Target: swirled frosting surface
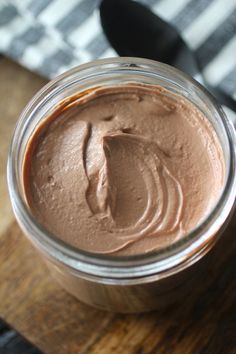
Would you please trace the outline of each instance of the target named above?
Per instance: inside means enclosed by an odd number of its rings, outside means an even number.
[[[223,153],[215,131],[207,119],[196,107],[186,100],[158,86],[151,86],[130,84],[106,88],[98,88],[85,92],[62,103],[36,130],[30,140],[25,157],[24,170],[24,182],[26,199],[33,214],[48,230],[64,241],[81,249],[102,254],[126,255],[150,252],[175,241],[187,234],[205,218],[216,202],[221,192],[224,180],[224,164]]]

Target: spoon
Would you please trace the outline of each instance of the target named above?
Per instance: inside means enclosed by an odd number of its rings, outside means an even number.
[[[218,88],[209,85],[199,73],[197,61],[193,53],[173,26],[161,19],[145,6],[137,2],[130,0],[102,0],[100,7],[100,17],[102,26],[105,34],[112,46],[120,56],[131,56],[147,58],[163,62],[173,66],[198,79],[219,102],[225,105],[236,113],[236,102],[228,95],[223,92]]]

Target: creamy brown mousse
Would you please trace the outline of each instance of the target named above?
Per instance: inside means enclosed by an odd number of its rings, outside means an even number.
[[[28,144],[24,164],[24,182],[26,199],[33,215],[48,230],[67,243],[81,249],[102,254],[125,255],[145,253],[170,244],[187,234],[205,218],[218,199],[222,189],[225,171],[223,153],[215,131],[205,116],[189,101],[158,86],[130,84],[104,88],[96,88],[70,98],[63,102],[35,131]]]

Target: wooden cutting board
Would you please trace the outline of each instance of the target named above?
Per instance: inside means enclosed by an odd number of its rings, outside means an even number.
[[[34,249],[24,237],[15,221],[10,209],[5,180],[5,164],[9,141],[17,116],[33,93],[43,84],[44,80],[13,63],[5,59],[0,62],[0,73],[1,77],[0,86],[0,141],[1,145],[0,154],[0,180],[1,184],[0,215],[0,316],[9,323],[45,353],[58,354],[83,354],[87,353],[106,354],[171,354],[198,354],[202,353],[213,354],[236,353],[236,228],[231,222],[213,257],[213,261],[207,270],[208,274],[208,280],[205,289],[196,301],[191,297],[183,299],[183,305],[173,307],[161,313],[156,312],[138,315],[124,315],[103,312],[92,308],[77,301],[58,286],[51,278],[46,267]]]

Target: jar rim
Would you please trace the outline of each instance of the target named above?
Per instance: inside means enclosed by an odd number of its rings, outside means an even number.
[[[162,272],[176,267],[203,250],[207,248],[207,243],[212,240],[214,236],[224,223],[234,206],[236,190],[236,173],[235,162],[236,142],[234,128],[219,105],[206,89],[188,75],[166,64],[147,59],[127,57],[100,59],[78,66],[62,74],[45,85],[30,101],[21,114],[15,129],[10,148],[7,167],[8,188],[13,209],[17,219],[24,230],[30,229],[31,239],[44,253],[71,268],[80,270],[85,273],[107,278],[127,278],[142,277]],[[24,126],[29,110],[39,105],[43,98],[53,89],[65,87],[71,83],[76,75],[100,68],[108,70],[116,67],[133,69],[138,68],[160,71],[166,71],[174,77],[178,77],[187,82],[199,90],[214,107],[217,111],[224,128],[228,140],[229,150],[229,167],[225,185],[217,203],[206,218],[193,230],[185,236],[169,245],[162,248],[145,254],[114,256],[88,252],[69,245],[52,234],[32,216],[20,192],[15,165],[16,160],[17,138]]]

